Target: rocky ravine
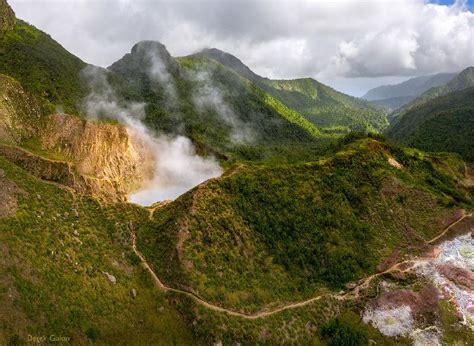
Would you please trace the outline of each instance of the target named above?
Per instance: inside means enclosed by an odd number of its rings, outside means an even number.
[[[154,157],[146,144],[136,135],[121,125],[88,121],[73,115],[61,114],[46,114],[38,102],[24,91],[19,83],[9,77],[0,75],[0,140],[3,144],[0,151],[3,156],[13,161],[41,178],[69,186],[81,193],[90,194],[105,202],[114,201],[125,201],[129,193],[139,188],[145,180],[152,179],[154,168]],[[17,147],[26,147],[26,151]]]

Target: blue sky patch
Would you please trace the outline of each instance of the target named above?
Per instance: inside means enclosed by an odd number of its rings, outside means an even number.
[[[454,0],[430,0],[427,2],[434,3],[444,5],[451,5],[456,1]],[[467,0],[468,5],[470,9],[470,10],[474,10],[474,0]]]

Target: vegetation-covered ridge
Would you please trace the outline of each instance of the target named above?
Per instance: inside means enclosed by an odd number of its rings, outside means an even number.
[[[244,78],[250,80],[270,95],[292,109],[300,113],[314,124],[334,133],[344,133],[350,130],[362,130],[374,132],[380,132],[388,126],[386,115],[379,111],[367,101],[346,95],[331,88],[311,78],[307,78],[291,80],[272,80],[258,76],[237,58],[228,53],[215,49],[207,49],[195,55],[214,60],[233,70]]]
[[[447,83],[457,75],[453,73],[438,73],[440,74],[416,77],[395,85],[385,85],[374,88],[368,91],[362,98],[370,101],[378,105],[387,107],[392,109],[396,109],[404,105],[431,88],[440,86]]]
[[[110,73],[109,77],[110,83],[117,92],[119,98],[127,102],[145,102],[145,123],[154,130],[160,132],[185,135],[194,142],[200,153],[211,153],[224,160],[264,160],[276,157],[285,160],[304,157],[333,136],[323,133],[314,125],[297,112],[287,107],[250,81],[245,79],[226,67],[212,60],[198,57],[172,58],[162,43],[147,41],[134,45],[131,52],[109,67]]]
[[[140,230],[138,235],[139,247],[159,277],[169,286],[190,290],[209,302],[239,311],[250,312],[273,307],[337,289],[374,271],[378,264],[395,249],[414,254],[422,248],[424,243],[439,231],[456,208],[472,208],[472,192],[463,184],[464,164],[454,157],[430,155],[414,150],[400,148],[375,139],[365,138],[346,144],[329,157],[313,163],[272,167],[260,166],[240,166],[230,171],[221,178],[209,181],[155,212],[147,230]]]
[[[405,113],[402,118],[389,128],[387,135],[392,138],[402,142],[407,145],[428,151],[441,151],[454,152],[459,154],[467,161],[474,162],[473,140],[474,136],[474,86],[442,96],[436,98],[427,103],[414,107]]]
[[[470,66],[465,69],[451,79],[448,83],[429,89],[425,92],[413,100],[389,115],[391,124],[394,125],[403,118],[404,114],[415,108],[427,103],[436,98],[456,91],[460,91],[469,87],[474,86],[474,67]]]
[[[385,116],[372,114],[374,109],[358,100],[318,84],[320,100],[331,99],[334,105],[325,102],[313,103],[311,112],[320,111],[334,119],[322,132],[319,125],[288,100],[296,100],[290,91],[279,91],[265,83],[257,83],[255,79],[242,78],[227,67],[212,59],[201,57],[173,58],[162,44],[146,40],[134,46],[131,52],[109,67],[108,78],[112,88],[116,91],[117,100],[122,106],[132,102],[141,102],[145,104],[146,124],[154,130],[168,134],[180,134],[189,137],[202,155],[213,154],[224,161],[248,160],[303,161],[321,149],[332,138],[348,131],[348,127],[379,131],[385,126]],[[63,111],[73,114],[81,113],[81,101],[91,91],[81,73],[86,64],[66,50],[49,36],[19,19],[13,28],[0,39],[0,72],[18,80],[26,91],[37,98],[48,112]],[[355,108],[365,109],[362,122],[352,124],[352,115]],[[336,107],[342,112],[335,112]]]
[[[7,0],[0,0],[0,38],[2,37],[4,33],[14,28],[16,20],[15,14],[11,8],[6,1]]]
[[[340,291],[337,293],[323,293],[310,298],[303,301],[290,303],[276,308],[272,310],[265,310],[247,314],[213,304],[206,301],[190,290],[178,289],[171,287],[165,285],[157,275],[141,252],[137,249],[136,242],[136,235],[132,227],[131,231],[132,243],[132,248],[134,252],[139,258],[145,268],[149,272],[157,287],[162,290],[182,294],[194,300],[197,304],[214,311],[224,313],[236,317],[241,317],[247,319],[255,319],[264,318],[287,310],[304,307],[313,303],[321,299],[326,299],[333,298],[339,300],[353,300],[359,298],[359,292],[369,286],[372,280],[385,274],[399,271],[406,272],[412,270],[417,262],[412,258],[398,262],[392,265],[387,269],[368,276],[359,280],[357,285],[351,285],[350,291]],[[433,238],[425,242],[429,244],[433,243],[446,236],[454,226],[465,220],[473,217],[473,213],[467,213],[463,210],[461,210],[460,216],[450,224],[440,231],[440,233]],[[417,261],[424,261],[422,259]]]
[[[0,285],[6,312],[0,336],[2,342],[22,342],[29,335],[51,333],[71,337],[72,342],[83,343],[90,341],[111,343],[123,341],[141,343],[150,340],[155,343],[193,343],[201,341],[192,338],[197,336],[211,342],[224,337],[216,328],[223,323],[228,327],[224,331],[226,341],[258,340],[262,341],[269,337],[260,335],[259,328],[268,328],[274,342],[285,340],[285,335],[278,332],[291,319],[296,325],[286,335],[304,340],[314,334],[315,327],[321,332],[320,338],[331,332],[323,328],[327,320],[340,315],[348,333],[354,333],[353,328],[378,340],[390,341],[363,324],[351,312],[350,303],[340,300],[332,290],[324,288],[307,293],[314,299],[286,306],[282,298],[273,306],[284,306],[279,310],[263,314],[262,318],[249,324],[205,306],[197,307],[185,297],[155,290],[148,274],[138,266],[140,258],[134,255],[129,230],[133,230],[150,240],[167,207],[156,210],[151,221],[147,210],[126,204],[119,204],[102,207],[95,200],[79,196],[57,186],[40,181],[7,161],[0,159],[2,186],[6,186],[5,180],[16,187],[0,191],[10,204],[6,215],[0,210],[2,221],[0,225],[4,256],[0,268],[4,273]],[[191,209],[181,209],[173,203],[169,205],[185,215],[194,207],[202,214],[204,205],[197,203],[203,198],[208,201],[206,190],[218,183],[247,176],[244,181],[246,185],[249,174],[274,175],[273,179],[280,175],[282,180],[289,180],[283,171],[291,166],[276,168],[261,167],[257,170],[250,166],[240,166],[228,172],[224,178],[212,180],[191,192]],[[295,171],[305,167],[312,169],[315,165],[335,167],[331,161],[352,157],[357,150],[382,150],[381,161],[386,161],[385,150],[396,150],[369,138],[336,147],[337,156],[318,163],[297,166]],[[452,175],[462,178],[461,163],[454,158],[446,157],[436,162],[436,168],[443,172],[454,168]],[[173,242],[167,244],[167,254],[176,252],[187,257],[189,240],[182,238],[181,248]],[[236,277],[227,275],[225,267],[232,266],[232,258],[228,258],[226,262],[222,262],[223,275],[220,279],[226,289]],[[138,242],[148,258],[153,258],[146,240]],[[390,156],[407,166],[401,153],[389,152]],[[166,263],[151,262],[155,272],[161,275],[165,267],[156,268]],[[167,227],[165,232],[159,232],[163,237],[172,236],[173,229]],[[403,196],[406,207],[412,208],[410,197]],[[433,211],[450,215],[450,211],[441,207]],[[251,313],[252,309],[245,309],[236,306],[229,308]],[[304,328],[307,320],[314,321],[310,330]],[[219,234],[225,240],[220,244],[225,246],[229,239],[226,234]],[[183,258],[187,267],[198,262]],[[208,257],[220,256],[215,247]],[[181,286],[184,291],[193,291],[194,286]],[[231,306],[228,301],[214,303],[209,304]],[[209,245],[218,239],[210,234]],[[207,212],[213,213],[212,205],[207,203]],[[297,175],[296,180],[306,181],[302,175]],[[212,278],[205,285],[214,286]],[[256,288],[247,286],[250,293]],[[443,219],[436,226],[447,223]],[[432,232],[438,232],[442,227],[436,230],[433,225]],[[244,243],[253,240],[241,238]],[[293,296],[286,301],[298,300]],[[42,297],[38,305],[38,293]],[[259,202],[263,195],[257,194]],[[174,303],[169,305],[167,297]],[[414,156],[423,154],[415,151]],[[186,225],[177,220],[181,227]],[[198,316],[192,317],[199,310]]]
[[[17,20],[13,30],[7,32],[0,40],[0,73],[8,75],[18,80],[27,91],[46,103],[51,111],[55,111],[56,107],[61,107],[68,112],[77,113],[77,106],[84,95],[85,90],[81,83],[79,74],[86,64],[63,48],[60,44],[53,40],[50,36],[21,20]]]

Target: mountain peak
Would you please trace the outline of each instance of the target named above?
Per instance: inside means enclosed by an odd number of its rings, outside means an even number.
[[[158,41],[146,40],[144,40],[137,43],[133,46],[131,51],[132,53],[136,53],[145,50],[150,50],[165,51],[167,52],[166,46]]]
[[[238,58],[231,54],[216,48],[208,48],[203,50],[197,54],[211,59],[216,61],[225,66],[233,70],[237,73],[254,82],[260,81],[264,78],[256,74],[246,65]]]
[[[3,33],[14,28],[16,21],[15,13],[9,5],[6,0],[0,0],[0,38],[3,34]]]
[[[166,64],[170,64],[173,59],[171,55],[168,51],[165,45],[157,41],[145,40],[146,41],[141,41],[136,44],[132,47],[131,54],[141,56],[146,55],[151,56],[158,57]]]
[[[165,45],[157,41],[145,40],[137,43],[132,47],[131,52],[127,54],[121,59],[110,66],[109,69],[114,70],[120,69],[129,66],[136,66],[141,70],[144,68],[148,68],[155,63],[165,66],[171,70],[177,70],[177,65],[174,59],[168,51]]]

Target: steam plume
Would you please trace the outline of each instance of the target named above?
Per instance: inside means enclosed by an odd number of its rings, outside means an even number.
[[[131,202],[143,205],[150,205],[158,201],[175,198],[200,183],[208,179],[222,174],[222,170],[214,158],[205,158],[198,156],[192,143],[188,138],[181,136],[172,137],[164,135],[155,135],[143,124],[142,120],[145,115],[145,103],[134,103],[120,104],[114,91],[107,80],[107,70],[92,66],[88,66],[82,73],[90,88],[90,93],[84,100],[82,106],[87,115],[92,119],[109,118],[114,119],[123,124],[135,135],[139,136],[153,153],[155,164],[155,170],[153,179],[145,184],[144,188],[130,196]]]
[[[193,103],[199,111],[203,112],[209,109],[217,113],[224,123],[231,128],[230,139],[236,143],[252,143],[254,140],[255,134],[252,128],[247,124],[240,120],[234,112],[231,106],[225,101],[224,96],[218,87],[215,85],[209,72],[201,70],[197,72],[189,74],[189,77],[196,85],[193,92]]]

